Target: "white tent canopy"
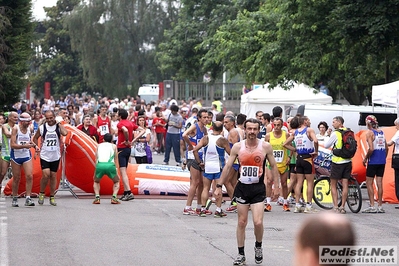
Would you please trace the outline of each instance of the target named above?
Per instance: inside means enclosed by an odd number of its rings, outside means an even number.
[[[294,84],[293,88],[286,90],[278,86],[270,90],[266,88],[256,89],[248,93],[241,96],[241,101],[240,112],[247,115],[247,117],[253,117],[254,119],[256,111],[261,111],[271,113],[274,106],[279,105],[283,108],[284,112],[287,108],[284,106],[289,106],[309,103],[316,104],[332,104],[332,97],[319,92],[315,93],[313,88],[303,84]]]
[[[399,89],[399,81],[398,81],[390,83],[381,85],[376,85],[372,86],[372,103],[375,104],[381,104],[383,105],[396,107],[397,105],[397,92]]]

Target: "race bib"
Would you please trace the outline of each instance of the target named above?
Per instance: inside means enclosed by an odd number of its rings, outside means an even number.
[[[99,127],[100,131],[100,135],[102,135],[102,136],[108,133],[109,133],[109,129],[107,125],[103,125]]]
[[[57,139],[55,138],[47,138],[43,143],[42,149],[46,151],[55,151],[57,148]]]
[[[277,163],[281,163],[283,162],[284,154],[284,150],[273,150],[273,155]]]
[[[24,145],[28,144],[30,140],[24,141],[25,140],[22,140],[18,141],[19,146],[20,145]],[[23,149],[18,149],[17,152],[22,153],[28,151],[28,149],[26,148],[21,148]]]
[[[238,180],[242,183],[247,184],[259,183],[259,167],[255,166],[241,166],[240,179]]]

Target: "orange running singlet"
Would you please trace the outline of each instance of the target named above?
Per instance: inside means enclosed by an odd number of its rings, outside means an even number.
[[[246,145],[246,140],[241,141],[241,148],[238,157],[240,164],[240,177],[239,181],[244,184],[248,184],[259,183],[259,178],[263,173],[263,165],[265,157],[262,147],[262,140],[257,140],[258,144],[256,148],[252,152]]]

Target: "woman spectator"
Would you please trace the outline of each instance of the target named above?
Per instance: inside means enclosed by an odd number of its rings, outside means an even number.
[[[327,141],[330,136],[332,130],[328,128],[328,124],[324,121],[320,121],[318,125],[319,132],[320,133],[316,134],[316,139],[317,137],[318,141],[323,143],[323,142]]]
[[[138,119],[138,126],[144,129],[145,129],[145,133],[140,137],[134,145],[135,153],[134,151],[136,163],[139,164],[148,163],[146,149],[151,137],[151,133],[149,129],[147,127],[145,116],[139,116]]]

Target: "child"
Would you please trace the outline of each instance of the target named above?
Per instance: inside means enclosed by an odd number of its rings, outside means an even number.
[[[117,198],[117,194],[120,186],[119,181],[119,177],[117,174],[117,168],[119,167],[117,154],[118,154],[116,145],[112,143],[113,137],[111,134],[107,133],[104,136],[104,142],[98,145],[96,153],[96,165],[94,177],[94,184],[93,186],[95,194],[95,199],[92,204],[100,204],[100,183],[102,176],[106,175],[113,180],[114,184],[113,189],[113,193],[111,201],[111,204],[120,204],[120,202]]]

